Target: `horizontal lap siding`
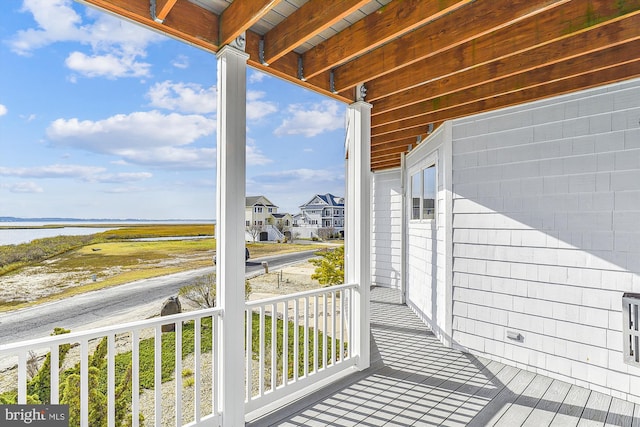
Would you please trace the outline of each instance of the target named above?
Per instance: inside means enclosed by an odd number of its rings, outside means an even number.
[[[401,277],[401,260],[402,206],[400,170],[392,170],[373,174],[372,248],[372,281],[374,285],[400,289]]]
[[[453,122],[453,340],[459,345],[475,352],[622,397],[640,401],[640,369],[622,364],[621,297],[624,292],[640,292],[640,81],[635,80]],[[506,338],[507,329],[519,332],[525,339],[519,344]]]

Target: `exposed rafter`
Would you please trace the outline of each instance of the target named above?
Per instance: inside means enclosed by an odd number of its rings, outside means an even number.
[[[156,0],[155,7],[155,15],[154,19],[162,23],[174,6],[177,0]]]
[[[355,23],[329,39],[319,44],[303,54],[305,73],[309,78],[337,66],[387,42],[407,32],[411,31],[452,11],[472,1],[473,0],[445,0],[436,2],[416,0],[406,0],[408,1],[393,2],[381,8],[372,14]]]
[[[235,1],[220,15],[220,37],[219,45],[225,45],[231,42],[257,22],[270,10],[278,4],[282,0],[243,0],[241,1]]]
[[[310,0],[271,30],[264,35],[264,58],[266,63],[272,63],[313,37],[358,9],[371,0],[344,0],[340,1]]]

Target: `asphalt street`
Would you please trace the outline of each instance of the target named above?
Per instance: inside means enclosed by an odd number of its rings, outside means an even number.
[[[7,344],[18,341],[48,336],[55,327],[64,327],[73,331],[84,330],[120,323],[142,320],[158,314],[163,301],[168,297],[176,294],[180,288],[192,282],[196,278],[213,271],[214,266],[175,274],[142,280],[102,290],[90,292],[54,302],[42,304],[33,307],[0,314],[0,344]],[[263,271],[262,261],[268,262],[270,271],[311,258],[315,251],[301,252],[248,260],[246,264],[246,276],[253,277]]]

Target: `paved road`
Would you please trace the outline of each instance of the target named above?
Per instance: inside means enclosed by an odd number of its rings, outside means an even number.
[[[45,304],[0,315],[0,344],[6,344],[18,341],[48,336],[55,327],[63,327],[74,331],[84,330],[106,325],[141,320],[158,314],[163,301],[169,296],[177,294],[179,288],[192,282],[195,278],[213,271],[214,266],[165,276],[137,281],[128,284],[75,296],[64,300]],[[268,261],[270,271],[311,258],[314,250],[248,260],[246,266],[247,277],[252,277],[263,271],[261,261]]]

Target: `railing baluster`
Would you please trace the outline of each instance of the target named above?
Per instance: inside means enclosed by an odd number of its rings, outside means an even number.
[[[59,404],[59,344],[54,344],[50,350],[50,404]]]
[[[88,406],[89,408],[88,395],[88,342],[86,338],[81,340],[80,363],[80,423],[81,427],[88,427]]]
[[[213,414],[218,414],[218,399],[221,394],[218,388],[219,383],[218,378],[218,362],[220,358],[220,348],[218,340],[219,322],[219,316],[215,314],[212,318],[212,340],[213,344],[212,361],[212,402]]]
[[[246,401],[251,401],[253,384],[252,373],[252,314],[253,312],[251,308],[246,310],[246,349],[245,356],[246,367],[245,371],[246,379]]]
[[[286,386],[288,382],[288,299],[283,302],[283,356],[283,385]]]
[[[199,422],[201,418],[201,372],[200,368],[201,362],[201,318],[196,318],[194,322],[194,383],[195,381],[194,388],[194,421]]]
[[[336,350],[336,294],[334,290],[331,294],[331,298],[332,314],[331,319],[332,323],[331,332],[331,364],[335,366],[336,360],[335,356]]]
[[[272,304],[272,310],[271,333],[271,390],[275,390],[277,386],[277,321],[277,304]]]
[[[108,334],[107,341],[107,389],[108,397],[107,395],[108,417],[107,415],[108,423],[108,427],[115,427],[115,334]]]
[[[27,358],[27,351],[25,350],[19,353],[18,358],[18,404],[26,404],[27,397],[27,370],[26,366]]]
[[[341,290],[339,294],[340,296],[340,334],[339,333],[340,339],[340,344],[339,361],[343,363],[344,357],[344,322],[345,316],[344,307],[345,291]]]
[[[155,425],[158,426],[162,424],[162,336],[161,325],[156,325],[154,332],[154,411]]]
[[[176,425],[177,427],[182,426],[182,328],[182,320],[177,320],[175,323],[175,391]]]
[[[303,355],[304,373],[304,377],[308,377],[309,373],[308,365],[309,361],[308,359],[309,347],[309,335],[308,331],[309,327],[309,298],[305,296],[304,301],[304,351]]]
[[[318,295],[314,295],[314,373],[318,373],[318,328],[319,324],[318,317]]]
[[[297,381],[299,372],[299,333],[298,329],[299,303],[299,299],[294,299],[294,319],[293,323],[294,331],[293,356],[293,381]]]
[[[139,427],[139,367],[140,366],[139,359],[139,329],[134,329],[132,333],[132,423],[133,427]]]
[[[258,395],[261,396],[264,394],[265,385],[264,383],[265,371],[264,366],[265,368],[265,307],[260,305],[259,318],[259,382],[259,391]]]
[[[327,365],[328,350],[327,345],[328,324],[327,307],[327,296],[325,293],[323,296],[323,334],[322,347],[323,349],[322,354],[323,358],[322,361],[322,365],[323,369],[326,369]]]

